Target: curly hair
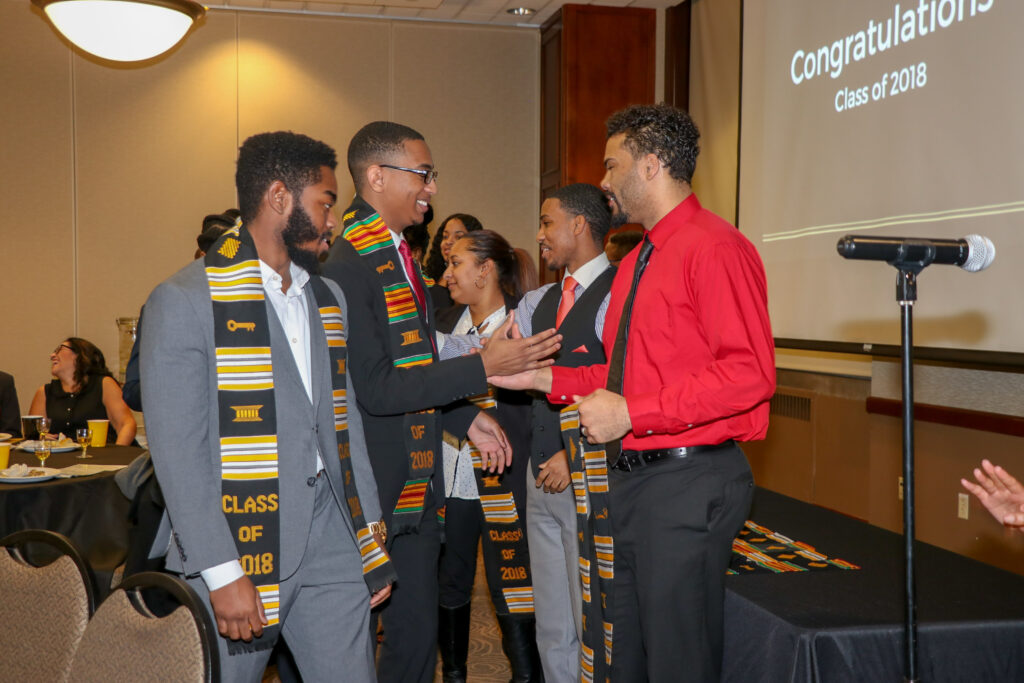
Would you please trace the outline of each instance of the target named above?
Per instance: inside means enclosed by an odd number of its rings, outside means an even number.
[[[526,290],[525,276],[528,271],[520,261],[526,253],[521,254],[500,234],[491,230],[483,229],[467,233],[461,240],[468,240],[467,249],[473,254],[478,265],[489,259],[494,262],[500,287],[510,308],[516,306]]]
[[[624,145],[635,159],[647,154],[655,154],[668,169],[670,176],[674,179],[690,183],[694,172],[699,149],[698,141],[701,134],[687,112],[662,102],[656,105],[634,105],[610,115],[606,123],[607,138],[620,134],[625,134]]]
[[[445,226],[453,219],[459,220],[469,233],[483,229],[482,223],[473,215],[462,213],[454,213],[445,218],[437,229],[432,240],[424,271],[428,276],[436,281],[440,280],[447,266],[441,252],[441,246]]]
[[[611,226],[611,210],[604,193],[596,186],[585,183],[575,183],[556,189],[548,198],[558,200],[562,209],[568,214],[572,216],[582,215],[589,225],[591,236],[596,244],[600,246]]]
[[[423,135],[408,126],[388,121],[375,121],[366,125],[357,132],[350,141],[347,152],[347,164],[357,192],[361,191],[365,180],[365,171],[368,166],[389,160],[404,151],[403,147],[406,140],[424,140]]]
[[[334,170],[338,164],[335,151],[324,143],[304,135],[286,131],[257,134],[245,140],[239,151],[235,178],[242,221],[248,223],[258,215],[262,198],[268,187],[276,180],[280,180],[297,200],[308,185],[319,181],[323,165]]]
[[[75,370],[73,376],[74,383],[78,389],[82,389],[89,378],[96,377],[112,376],[111,371],[107,368],[103,352],[91,342],[82,338],[71,337],[66,339],[64,343],[68,344],[75,355]]]

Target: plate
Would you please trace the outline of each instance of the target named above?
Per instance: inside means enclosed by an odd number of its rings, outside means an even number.
[[[62,446],[57,446],[55,441],[51,448],[51,453],[56,453],[69,452],[80,448],[77,444],[73,443]],[[37,449],[38,442],[30,440],[31,441],[25,441],[18,445],[16,449],[32,452],[34,453]]]
[[[0,442],[8,441],[12,438],[12,434],[8,433],[4,433],[0,432]]]
[[[29,470],[41,470],[47,474],[37,476],[25,477],[5,477],[0,474],[0,483],[5,483],[14,484],[40,482],[55,478],[61,471],[55,468],[39,467],[33,467]]]

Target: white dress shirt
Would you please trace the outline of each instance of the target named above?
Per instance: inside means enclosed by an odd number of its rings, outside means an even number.
[[[445,440],[442,445],[443,455],[443,470],[445,481],[445,496],[468,500],[480,499],[469,444],[464,444],[461,449],[456,449]],[[469,307],[465,308],[459,320],[454,327],[452,334],[459,335],[468,334],[470,330],[479,330],[478,337],[488,337],[504,323],[507,317],[506,308],[503,306],[493,312],[477,327],[473,326]]]

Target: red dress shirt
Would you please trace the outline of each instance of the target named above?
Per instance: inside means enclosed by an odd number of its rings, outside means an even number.
[[[768,426],[769,400],[775,389],[774,347],[767,308],[766,280],[762,263],[752,243],[729,223],[703,208],[692,193],[647,233],[654,247],[635,298],[626,353],[623,391],[633,428],[623,439],[623,449],[648,449],[717,444],[732,438],[743,441],[764,438]],[[552,390],[548,397],[553,403],[571,403],[573,394],[584,396],[606,385],[608,368],[607,364],[578,368],[552,367]],[[610,359],[623,307],[629,292],[639,247],[624,258],[614,279],[602,342]]]

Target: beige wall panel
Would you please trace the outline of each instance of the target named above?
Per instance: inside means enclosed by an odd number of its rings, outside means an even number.
[[[735,224],[739,115],[739,51],[741,32],[741,0],[696,0],[692,2],[690,112],[701,133],[701,149],[694,178],[694,188],[703,205]]]
[[[814,495],[815,449],[812,422],[774,414],[770,418],[769,430],[765,440],[741,443],[741,447],[748,459],[756,485],[805,501],[812,501]]]
[[[236,150],[236,75],[235,18],[212,12],[176,51],[154,63],[139,67],[110,67],[75,57],[77,142],[79,327],[81,335],[95,342],[104,351],[110,367],[116,374],[118,357],[116,317],[136,315],[153,287],[191,260],[203,215],[224,210],[235,203],[233,172]]]
[[[0,273],[4,274],[0,294],[5,312],[5,334],[0,335],[0,369],[14,375],[22,409],[27,412],[34,390],[50,378],[47,355],[63,337],[74,335],[74,266],[71,81],[69,53],[39,12],[26,1],[0,0],[0,80],[4,93],[0,100],[0,180],[8,199],[0,205]]]
[[[312,17],[239,15],[239,123],[240,141],[256,133],[280,130],[292,130],[322,140],[336,149],[339,157],[339,198],[338,221],[354,192],[345,161],[348,142],[357,130],[369,121],[389,118],[389,22]]]
[[[500,232],[513,244],[534,254],[539,211],[539,33],[530,31],[433,24],[395,24],[393,28],[394,54],[394,118],[421,131],[430,146],[435,163],[440,173],[435,207],[435,228],[444,217],[456,211],[476,215],[486,227]]]
[[[864,520],[868,519],[870,512],[869,500],[870,470],[868,427],[868,415],[864,408],[864,398],[850,399],[824,395],[815,397],[815,432],[814,495],[812,502]]]

